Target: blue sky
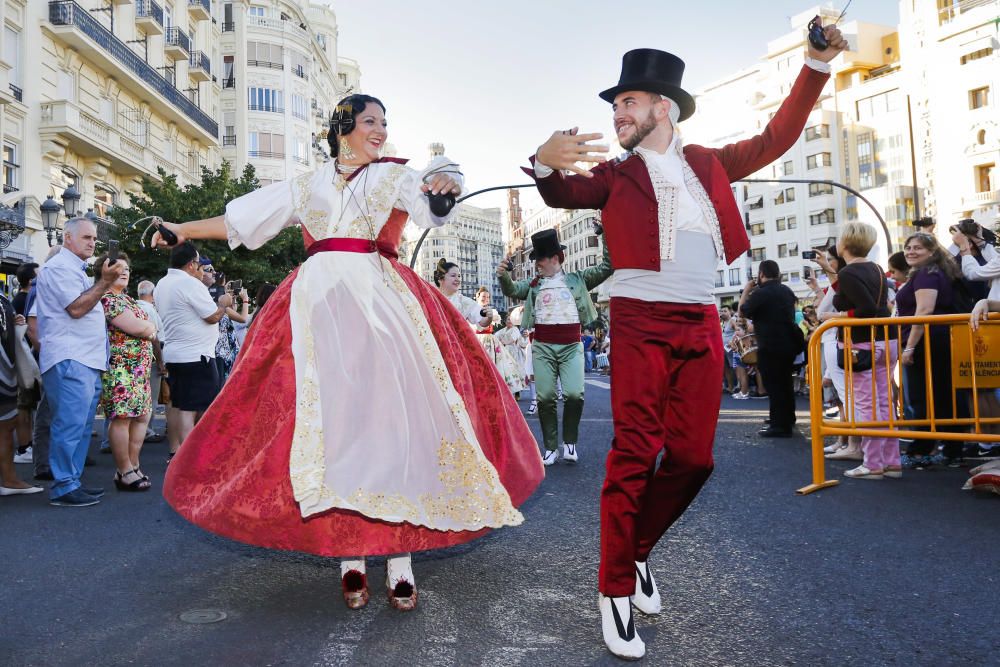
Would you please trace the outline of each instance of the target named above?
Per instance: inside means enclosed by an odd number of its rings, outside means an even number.
[[[428,143],[442,141],[450,157],[461,163],[469,186],[478,188],[526,181],[518,167],[553,130],[579,125],[582,131],[610,133],[610,107],[596,96],[599,91],[617,83],[622,53],[632,48],[649,47],[672,51],[686,61],[684,86],[691,91],[757,61],[765,54],[767,42],[791,31],[790,17],[813,8],[817,3],[776,0],[765,2],[723,0],[638,2],[511,0],[501,2],[428,3],[398,0],[332,0],[339,22],[339,54],[359,60],[364,91],[382,98],[388,109],[389,141],[416,166],[426,163]],[[893,0],[855,0],[845,18],[894,26],[898,23],[898,3]],[[488,194],[469,201],[478,206],[504,205],[504,195]],[[845,3],[838,1],[832,4],[839,11]]]

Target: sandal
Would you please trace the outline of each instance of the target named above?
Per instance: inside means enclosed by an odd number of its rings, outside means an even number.
[[[883,470],[883,475],[888,478],[898,479],[902,477],[902,466],[897,466],[887,465]]]
[[[136,492],[148,491],[151,486],[150,481],[137,474],[135,470],[131,470],[123,475],[117,471],[114,478],[114,484],[119,491]],[[129,478],[135,478],[130,482],[125,482]]]
[[[848,470],[843,473],[845,477],[856,479],[883,480],[885,471],[881,470],[874,471],[863,465],[861,465],[853,469]]]

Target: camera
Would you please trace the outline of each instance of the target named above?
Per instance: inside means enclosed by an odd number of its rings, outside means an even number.
[[[817,258],[818,254],[816,250],[806,250],[801,253],[802,258],[808,260],[814,260]]]
[[[802,273],[802,277],[807,280],[812,277],[812,272],[811,267],[807,266],[803,266]]]
[[[484,318],[491,317],[492,313],[492,309],[490,308],[482,308],[480,311],[480,316]]]
[[[952,225],[949,229],[951,234],[961,233],[972,239],[976,239],[980,238],[991,245],[997,245],[997,237],[995,233],[983,227],[970,218],[966,218],[959,221],[956,225]]]

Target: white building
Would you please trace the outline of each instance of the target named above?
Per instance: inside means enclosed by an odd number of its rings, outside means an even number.
[[[158,168],[176,176],[181,185],[200,180],[201,166],[216,167],[221,159],[218,139],[219,85],[211,80],[219,30],[209,0],[109,2],[105,0],[8,0],[0,5],[0,22],[4,27],[0,49],[0,130],[4,145],[4,204],[18,204],[18,215],[23,214],[25,231],[0,253],[0,273],[9,274],[21,260],[43,257],[48,247],[38,207],[50,195],[58,203],[64,190],[73,184],[81,194],[81,212],[91,208],[99,217],[138,191],[142,175],[157,177]]]
[[[0,280],[6,283],[20,261],[44,257],[48,244],[38,208],[49,195],[61,204],[61,195],[71,184],[81,193],[80,212],[95,211],[101,234],[108,234],[103,219],[110,206],[125,205],[140,190],[142,176],[158,177],[158,169],[175,176],[181,186],[201,181],[201,167],[215,169],[225,157],[239,170],[252,162],[264,184],[314,169],[326,156],[325,128],[333,105],[344,95],[359,88],[358,63],[338,56],[336,17],[327,5],[298,0],[7,0],[0,5],[3,32],[0,38],[0,133],[3,137],[4,206],[18,208],[0,208],[0,247]]]
[[[355,61],[338,57],[336,16],[330,7],[301,0],[241,0],[222,4],[221,62],[222,154],[240,172],[248,163],[253,165],[262,185],[290,178],[314,169],[329,156],[326,135],[330,115],[337,102],[351,92],[360,92],[360,69]]]
[[[900,2],[899,38],[904,73],[913,111],[915,143],[923,174],[918,186],[925,192],[927,212],[938,220],[937,233],[944,240],[949,225],[967,216],[991,227],[1000,221],[1000,178],[996,169],[1000,156],[1000,112],[997,105],[1000,88],[1000,44],[997,21],[1000,16],[1000,0],[941,0],[937,2]]]

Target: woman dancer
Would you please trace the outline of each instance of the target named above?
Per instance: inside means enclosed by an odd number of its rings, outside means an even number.
[[[397,259],[396,248],[408,217],[425,229],[447,221],[431,213],[428,194],[457,194],[462,188],[454,165],[439,157],[420,173],[400,159],[379,157],[387,136],[383,103],[367,95],[351,95],[339,104],[331,120],[330,149],[336,160],[292,180],[271,185],[229,202],[224,216],[181,224],[162,223],[183,243],[190,239],[228,239],[232,247],[258,248],[285,228],[300,223],[309,257],[278,289],[259,313],[225,387],[176,455],[165,481],[164,496],[179,513],[205,529],[251,544],[341,557],[342,590],[348,607],[361,608],[369,599],[365,556],[388,555],[386,582],[390,604],[401,611],[414,608],[418,597],[408,552],[466,543],[491,529],[523,522],[516,508],[532,493],[544,475],[534,439],[496,370],[482,352],[471,331],[448,301]],[[167,245],[157,233],[153,242]]]
[[[480,325],[476,330],[476,335],[487,354],[494,362],[512,393],[516,395],[526,388],[523,364],[518,364],[508,351],[503,343],[493,332],[493,326],[500,323],[500,317],[496,310],[491,307],[491,295],[485,286],[481,286],[477,291],[476,302],[483,312],[490,310],[492,314],[491,320],[484,326]]]

